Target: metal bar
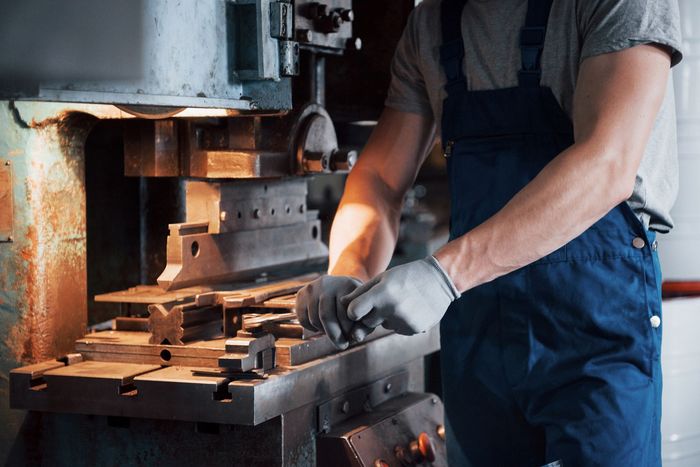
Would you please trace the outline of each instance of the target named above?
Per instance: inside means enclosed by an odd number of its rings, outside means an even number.
[[[214,235],[203,233],[183,234],[180,224],[171,225],[167,245],[168,264],[158,280],[159,285],[168,291],[198,284],[222,282],[253,277],[263,271],[268,272],[296,266],[319,264],[327,258],[328,249],[320,240],[320,222],[316,220],[288,226],[249,231],[240,231]]]

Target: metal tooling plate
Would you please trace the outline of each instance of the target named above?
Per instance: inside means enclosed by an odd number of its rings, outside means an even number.
[[[326,335],[323,335],[305,340],[286,338],[279,338],[276,342],[276,361],[278,366],[294,366],[301,365],[316,359],[338,352]],[[378,328],[371,334],[367,336],[366,341],[374,340],[392,333],[382,328]]]
[[[227,384],[230,398],[218,388],[216,397],[201,387],[212,389],[220,381],[218,377],[185,377],[185,367],[180,371],[161,369],[157,366],[99,362],[84,362],[50,371],[44,374],[47,384],[43,391],[34,391],[32,399],[24,396],[33,390],[26,383],[26,376],[20,380],[15,379],[15,371],[10,375],[14,393],[22,392],[21,396],[13,400],[13,407],[32,410],[204,422],[225,424],[256,425],[309,404],[319,404],[350,389],[365,385],[408,367],[415,361],[439,349],[439,331],[434,329],[426,333],[410,337],[392,334],[330,356],[290,369],[277,368],[271,371],[268,378],[263,380],[233,381]],[[128,396],[119,394],[120,387],[134,385]],[[201,412],[193,413],[192,405],[202,406]],[[165,386],[168,394],[166,403],[162,390]],[[149,387],[159,381],[166,384]],[[191,384],[201,386],[193,389]]]
[[[120,303],[143,304],[162,304],[180,301],[187,299],[193,299],[196,295],[209,292],[215,289],[211,287],[200,286],[171,291],[166,291],[156,285],[149,286],[141,285],[126,290],[97,295],[94,298],[96,302]]]
[[[0,160],[0,242],[4,242],[11,241],[13,234],[13,201],[12,178],[12,171],[10,163],[5,161]]]
[[[226,339],[193,342],[183,346],[165,345],[153,345],[149,344],[150,333],[121,331],[106,331],[88,335],[76,342],[76,351],[80,353],[88,360],[111,362],[122,362],[143,363],[163,365],[181,365],[213,368],[218,367],[217,359],[225,353],[225,345]]]
[[[157,345],[149,344],[150,333],[126,331],[104,331],[88,335],[76,341],[75,349],[87,360],[130,363],[195,366],[206,368],[218,368],[218,358],[225,353],[226,339],[221,339],[190,342],[182,346],[172,345]],[[306,340],[291,338],[278,338],[275,344],[277,366],[284,367],[297,366],[339,352],[324,334]],[[367,341],[374,340],[391,333],[383,328],[379,328],[367,337]]]

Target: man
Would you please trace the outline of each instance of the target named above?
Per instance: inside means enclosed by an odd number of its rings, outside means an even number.
[[[393,78],[385,110],[348,183],[331,232],[329,274],[300,291],[296,309],[301,323],[310,328],[322,330],[342,349],[380,325],[403,334],[421,333],[440,321],[448,454],[450,465],[539,465],[560,460],[566,465],[660,466],[660,275],[654,235],[672,228],[669,212],[677,191],[674,114],[669,68],[680,60],[679,18],[675,0],[470,0],[427,0],[414,11],[397,50],[392,67]],[[385,271],[397,239],[401,203],[434,140],[437,128],[447,160],[451,197],[451,241],[431,257]]]

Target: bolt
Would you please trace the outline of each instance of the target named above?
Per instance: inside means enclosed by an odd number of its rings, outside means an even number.
[[[313,33],[311,30],[305,29],[301,29],[297,31],[297,36],[299,41],[301,42],[305,42],[309,43],[313,41]]]
[[[351,22],[355,20],[354,11],[351,9],[343,9],[339,12],[341,16],[344,21]]]
[[[5,166],[9,166],[11,165],[11,161],[5,161],[5,165],[4,163]]]
[[[13,242],[14,240],[13,236],[8,236],[7,239],[8,242]]]
[[[349,401],[344,401],[342,405],[341,411],[345,414],[349,413],[350,409],[350,405]]]
[[[261,218],[261,213],[260,209],[255,209],[253,212],[253,214],[254,218],[259,219]]]
[[[221,222],[225,222],[227,218],[227,212],[225,211],[221,211],[220,214],[220,220]]]
[[[362,44],[363,46],[362,39],[358,37],[356,38],[351,38],[347,40],[346,47],[347,49],[352,50],[358,51],[362,49]]]
[[[437,398],[432,398],[431,401],[432,404],[435,405],[437,404]]]
[[[389,393],[390,392],[392,388],[392,384],[391,383],[387,383],[384,388],[384,392],[387,393]]]

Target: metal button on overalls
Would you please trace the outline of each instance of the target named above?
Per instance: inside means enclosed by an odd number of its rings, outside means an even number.
[[[660,322],[660,283],[650,248],[650,235],[626,203],[622,203],[573,241],[534,264],[469,291],[451,306],[441,323],[441,361],[446,412],[446,437],[449,465],[542,465],[561,459],[564,465],[613,465],[660,466],[660,334],[649,332],[649,309]],[[461,21],[465,0],[442,0],[441,18],[443,41],[439,55],[446,79],[441,131],[448,169],[451,195],[451,239],[462,236],[495,214],[561,152],[574,143],[573,124],[549,88],[540,85],[540,58],[544,48],[551,0],[529,0],[526,23],[520,34],[522,68],[515,88],[470,91],[463,68],[465,52]]]

